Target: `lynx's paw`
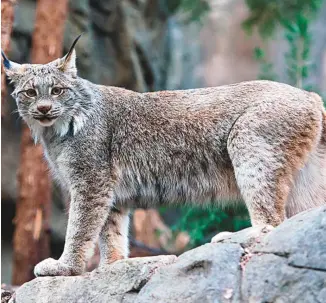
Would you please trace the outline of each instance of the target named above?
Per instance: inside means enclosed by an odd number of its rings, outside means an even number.
[[[231,232],[220,232],[211,239],[211,243],[216,243],[220,242],[224,240],[228,237],[234,233]]]
[[[268,233],[274,229],[274,227],[270,225],[266,225],[262,224],[261,225],[257,225],[253,227],[247,228],[240,231],[234,233],[232,232],[221,232],[212,238],[211,243],[216,243],[231,239],[232,236],[233,241],[243,241],[244,238],[256,238],[267,233]]]
[[[48,258],[37,264],[34,269],[34,274],[36,277],[47,276],[74,276],[79,275],[83,273],[83,268],[81,267],[76,267],[68,265],[61,261],[50,258]]]

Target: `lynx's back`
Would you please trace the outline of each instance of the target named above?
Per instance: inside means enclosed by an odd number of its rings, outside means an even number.
[[[126,116],[119,115],[116,140],[123,142],[117,166],[119,180],[116,192],[119,201],[150,205],[152,201],[182,203],[190,202],[200,204],[215,203],[219,201],[246,199],[245,194],[241,187],[253,187],[257,183],[266,182],[265,188],[272,184],[284,183],[283,189],[272,199],[282,199],[286,196],[288,207],[286,212],[290,215],[305,208],[324,203],[326,199],[324,187],[326,183],[325,175],[320,168],[325,167],[325,147],[321,141],[323,108],[322,102],[311,93],[284,84],[267,81],[251,81],[238,84],[211,88],[176,91],[166,91],[133,95],[129,101],[123,100]],[[315,198],[307,203],[303,201],[295,204],[303,206],[297,208],[291,204],[294,188],[302,186],[302,181],[297,181],[310,164],[309,160],[318,148],[318,155],[315,166],[319,168],[314,183],[318,186],[314,190]],[[238,181],[242,175],[246,175],[246,182],[241,186]],[[268,177],[264,176],[263,170],[271,171]],[[116,94],[124,95],[121,90],[116,88]],[[119,126],[119,121],[123,121],[123,125]],[[265,167],[264,162],[271,162]]]

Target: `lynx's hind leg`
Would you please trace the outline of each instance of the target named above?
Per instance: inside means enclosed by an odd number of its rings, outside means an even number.
[[[307,156],[315,144],[318,130],[319,113],[310,108],[292,108],[287,105],[278,104],[279,108],[276,110],[265,105],[251,109],[238,118],[229,135],[228,142],[228,152],[233,165],[237,183],[250,215],[252,225],[269,225],[276,226],[282,222],[286,216],[285,210],[288,197],[293,184],[294,176],[306,161]]]
[[[104,266],[111,263],[121,259],[127,258],[129,253],[128,239],[129,223],[129,210],[121,208],[117,208],[113,207],[110,211],[110,213],[104,225],[100,234],[100,251],[101,257],[100,266]]]
[[[246,155],[249,151],[243,151],[243,154],[238,152],[232,153],[233,162],[237,183],[249,212],[252,226],[263,225],[267,225],[278,226],[285,218],[285,203],[289,194],[290,178],[279,164],[276,156],[271,153],[266,146],[263,151],[260,146],[256,151],[252,150],[253,154]]]

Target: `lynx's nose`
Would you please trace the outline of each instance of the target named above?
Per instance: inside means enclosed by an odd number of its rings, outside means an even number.
[[[49,112],[51,110],[52,106],[51,104],[41,104],[37,106],[37,110],[43,114],[45,114]]]

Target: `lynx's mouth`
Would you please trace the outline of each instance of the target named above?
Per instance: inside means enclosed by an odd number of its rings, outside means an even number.
[[[48,127],[53,125],[56,120],[58,116],[45,116],[41,117],[34,117],[34,119],[36,119],[39,123],[41,126]]]

